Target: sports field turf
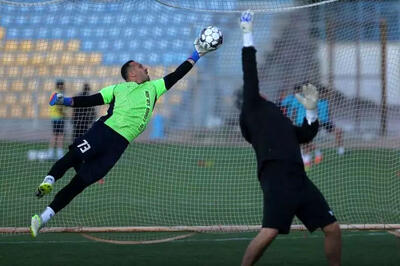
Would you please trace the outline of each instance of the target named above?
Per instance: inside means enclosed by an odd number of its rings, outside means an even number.
[[[51,221],[49,226],[119,226],[243,224],[258,225],[261,219],[261,195],[255,175],[254,155],[251,149],[242,147],[196,147],[159,144],[136,144],[131,145],[116,166],[107,177],[104,184],[95,184],[77,198]],[[35,241],[26,235],[0,236],[0,265],[82,265],[84,261],[91,265],[238,265],[243,252],[254,233],[236,234],[198,234],[189,238],[161,244],[143,245],[117,245],[93,242],[77,234],[41,234]],[[388,149],[352,150],[342,157],[337,156],[334,150],[324,150],[325,158],[323,163],[310,169],[309,176],[323,192],[340,221],[347,223],[399,223],[400,211],[400,180],[396,172],[400,163],[398,151]],[[47,144],[8,143],[0,145],[1,182],[0,187],[0,227],[28,226],[32,213],[41,211],[49,202],[60,188],[70,180],[73,171],[68,172],[65,178],[59,181],[51,195],[38,201],[34,196],[34,190],[51,166],[52,162],[27,161],[27,151],[31,149],[45,149]],[[344,237],[344,265],[400,265],[400,242],[387,232],[347,232]],[[319,233],[304,238],[304,233],[295,233],[278,239],[262,260],[270,265],[325,265],[322,246],[323,240]],[[51,252],[47,262],[43,262],[44,251]]]
[[[28,236],[18,236],[0,237],[0,265],[52,266],[57,265],[181,265],[189,266],[202,265],[239,265],[244,251],[254,233],[228,234],[198,234],[192,237],[167,243],[146,245],[120,245],[101,243],[88,240],[77,234],[61,233],[63,234],[42,234],[39,239],[33,240]],[[366,265],[375,266],[395,266],[400,264],[400,240],[385,232],[346,232],[343,236],[343,265],[354,266]],[[311,234],[294,232],[287,236],[280,236],[272,245],[261,259],[258,265],[302,265],[306,266],[321,265],[327,265],[323,251],[323,241],[322,234],[318,232]]]

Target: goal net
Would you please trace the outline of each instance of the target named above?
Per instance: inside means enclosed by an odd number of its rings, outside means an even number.
[[[301,112],[290,99],[297,85],[309,82],[316,84],[321,92],[319,112],[322,126],[313,144],[303,148],[308,175],[323,193],[339,221],[345,228],[398,228],[400,213],[400,78],[400,3],[396,1],[311,1],[289,0],[263,1],[239,0],[220,1],[172,0],[142,1],[0,1],[0,177],[0,226],[2,232],[26,232],[32,215],[41,212],[75,173],[72,168],[56,183],[52,194],[37,200],[34,193],[56,159],[66,152],[69,144],[107,110],[107,106],[94,109],[49,109],[48,100],[58,83],[64,82],[64,94],[70,96],[86,93],[92,94],[109,85],[122,82],[119,72],[123,63],[131,58],[149,67],[151,79],[161,78],[172,71],[192,53],[192,42],[204,26],[217,25],[224,33],[224,43],[219,50],[201,58],[188,75],[163,96],[157,104],[152,120],[144,133],[130,145],[119,161],[105,178],[89,187],[47,224],[49,231],[179,231],[246,230],[260,228],[262,214],[262,195],[257,178],[255,155],[250,145],[241,137],[238,121],[242,84],[241,53],[242,39],[238,21],[241,12],[248,9],[255,10],[254,34],[261,91],[272,101],[280,105],[295,124]],[[294,228],[301,229],[299,220],[294,220]]]

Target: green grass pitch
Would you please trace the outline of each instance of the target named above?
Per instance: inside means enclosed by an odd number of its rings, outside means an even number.
[[[49,226],[120,226],[245,224],[258,225],[261,219],[261,194],[255,174],[255,158],[251,149],[242,147],[196,147],[160,144],[144,144],[136,143],[131,145],[116,166],[106,178],[104,184],[94,184],[79,196],[50,222]],[[92,265],[238,265],[244,250],[254,233],[236,234],[198,234],[190,238],[162,244],[129,246],[107,244],[90,241],[77,234],[42,234],[35,241],[26,235],[0,235],[0,265],[52,265],[65,264],[78,265],[85,260]],[[340,157],[336,155],[335,150],[325,149],[323,163],[311,168],[308,175],[324,194],[339,220],[344,223],[399,223],[400,211],[400,179],[397,174],[400,163],[399,151],[388,149],[355,149]],[[2,142],[0,148],[0,173],[2,180],[0,187],[0,226],[28,226],[32,213],[41,211],[51,200],[57,191],[70,180],[74,173],[70,171],[57,184],[51,195],[38,201],[34,196],[34,192],[53,162],[27,161],[27,151],[31,149],[46,149],[46,144],[35,144]],[[395,237],[384,232],[346,232],[343,241],[343,258],[346,265],[397,265],[400,260],[400,243]],[[325,265],[322,246],[323,240],[321,233],[307,234],[298,232],[279,238],[261,260],[269,265]],[[50,253],[48,263],[37,262],[38,256],[42,257],[44,250]]]

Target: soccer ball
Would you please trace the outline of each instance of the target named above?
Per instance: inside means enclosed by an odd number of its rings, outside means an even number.
[[[199,41],[200,46],[207,50],[211,48],[216,49],[223,43],[223,37],[222,33],[217,27],[213,26],[208,26],[201,31]]]

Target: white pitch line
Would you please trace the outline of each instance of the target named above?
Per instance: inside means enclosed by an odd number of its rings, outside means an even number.
[[[61,241],[51,240],[47,241],[43,240],[30,240],[32,241],[0,241],[0,245],[7,244],[5,245],[16,244],[35,244],[39,243],[43,244],[50,243],[58,243],[62,244],[65,243],[98,243],[94,241],[84,241],[86,240],[78,241],[68,241],[59,240]],[[223,238],[211,239],[213,238],[207,239],[187,239],[172,241],[167,243],[186,242],[213,242],[236,241],[248,241],[254,239],[249,237],[238,237],[234,238]],[[363,237],[370,236],[386,236],[388,232],[373,232],[365,234],[346,234],[342,235],[342,238],[349,238],[359,236]],[[323,238],[323,235],[307,235],[306,237],[302,236],[282,236],[278,237],[275,241],[284,240],[298,239],[311,238]],[[1,236],[0,239],[1,240]]]
[[[248,241],[254,239],[245,237],[243,238],[232,238],[212,239],[186,239],[174,241],[175,242],[198,242],[207,241],[211,242],[230,241]],[[324,238],[324,236],[322,235],[307,235],[306,237],[302,236],[278,236],[275,241],[284,240],[300,239],[311,238],[316,238],[314,239],[320,238]],[[359,234],[350,234],[342,235],[342,238],[349,238],[359,236],[364,236],[362,237],[369,236],[384,236],[388,234],[385,232],[374,232],[372,233],[368,233],[363,235]]]

